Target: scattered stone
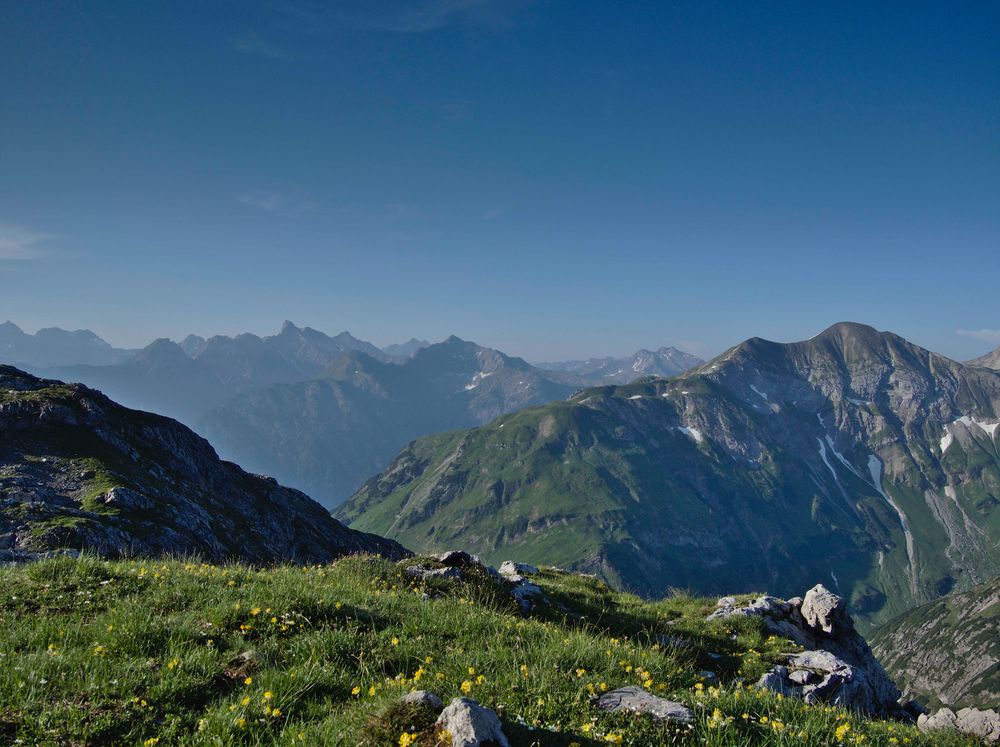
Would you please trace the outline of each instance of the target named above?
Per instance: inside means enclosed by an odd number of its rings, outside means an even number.
[[[438,728],[449,733],[451,747],[477,747],[481,745],[493,744],[499,747],[509,747],[509,743],[502,729],[502,725],[496,713],[480,705],[474,700],[462,697],[454,699],[440,714],[436,723]]]
[[[540,587],[522,578],[524,577],[518,577],[519,581],[512,581],[511,595],[522,610],[528,611],[538,603],[544,602],[546,598]]]
[[[401,703],[416,705],[428,708],[435,713],[440,713],[444,707],[442,700],[437,695],[432,692],[424,690],[416,690],[404,695],[401,699]]]
[[[646,714],[658,721],[675,721],[681,723],[688,723],[692,721],[693,715],[692,711],[680,703],[672,701],[656,696],[637,686],[629,686],[605,693],[591,700],[591,705],[601,710],[611,712],[625,711],[641,714]]]
[[[945,731],[955,731],[982,739],[989,743],[1000,743],[1000,715],[994,710],[981,710],[973,708],[964,708],[956,713],[952,709],[945,707],[932,714],[921,714],[917,720],[918,727],[922,732]]]
[[[529,564],[516,562],[507,560],[500,565],[499,574],[506,577],[511,576],[523,576],[536,575],[540,572],[537,567]]]
[[[107,505],[126,510],[143,510],[152,508],[154,504],[152,500],[147,496],[140,492],[129,488],[118,486],[110,489],[101,498],[102,502]]]
[[[478,557],[464,551],[456,550],[451,550],[434,556],[437,561],[446,566],[460,568],[475,565],[482,565]]]
[[[679,636],[669,635],[661,635],[656,639],[661,646],[676,649],[686,649],[691,647],[692,643],[688,640]]]
[[[455,567],[449,567],[432,569],[414,565],[416,566],[408,566],[404,571],[405,574],[411,577],[423,579],[438,578],[460,580],[462,577],[461,571]]]
[[[774,667],[758,680],[757,687],[800,698],[812,703],[826,702],[864,713],[912,719],[911,714],[898,704],[901,693],[877,660],[863,637],[856,631],[844,600],[819,584],[801,597],[785,601],[769,596],[763,596],[744,606],[737,606],[732,597],[720,599],[717,609],[707,619],[722,619],[734,616],[756,616],[761,618],[769,632],[791,640],[808,650],[789,656],[786,664]]]

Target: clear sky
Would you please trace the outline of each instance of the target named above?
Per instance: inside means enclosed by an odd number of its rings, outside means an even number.
[[[578,0],[479,0],[207,2],[8,2],[0,12],[0,314],[30,331],[40,326],[89,327],[117,345],[140,345],[157,336],[276,331],[285,318],[333,333],[345,329],[377,343],[454,334],[536,360],[628,352],[671,342],[706,356],[749,336],[800,340],[839,320],[864,321],[961,359],[1000,345],[1000,2],[582,2]]]

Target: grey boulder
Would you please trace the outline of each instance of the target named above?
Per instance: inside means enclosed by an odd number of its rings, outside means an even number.
[[[437,695],[432,692],[424,690],[415,690],[403,696],[400,700],[404,704],[421,706],[430,709],[436,713],[440,713],[444,707],[442,700]]]
[[[440,714],[436,723],[439,730],[449,734],[451,747],[477,747],[481,745],[495,745],[499,747],[509,747],[509,743],[502,729],[502,725],[496,713],[480,705],[474,700],[462,697],[454,699]]]
[[[591,700],[591,705],[600,710],[611,712],[623,711],[648,715],[658,721],[673,721],[681,723],[689,723],[693,718],[692,711],[680,703],[668,700],[651,694],[637,686],[627,686],[603,694]]]
[[[943,708],[932,714],[921,714],[918,718],[917,724],[919,729],[924,732],[945,731],[955,731],[982,739],[988,743],[1000,744],[1000,714],[994,710],[981,710],[974,708],[965,708],[955,712],[949,708]]]
[[[506,560],[499,566],[499,574],[505,577],[514,576],[523,576],[536,575],[540,572],[537,567],[526,563],[522,563]]]

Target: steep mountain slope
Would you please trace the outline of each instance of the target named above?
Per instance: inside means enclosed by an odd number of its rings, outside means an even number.
[[[101,366],[75,365],[50,369],[32,368],[34,373],[82,383],[100,390],[131,407],[157,412],[193,425],[210,410],[237,394],[273,384],[303,381],[317,376],[335,360],[346,353],[359,350],[380,359],[387,357],[376,347],[345,332],[332,337],[307,327],[300,328],[286,321],[278,335],[263,337],[245,333],[234,337],[215,336],[207,340],[190,334],[180,345],[167,340],[157,340],[131,358],[115,365]]]
[[[997,444],[1000,416],[1000,375],[986,369],[967,367],[871,327],[841,323],[808,341],[785,345],[754,338],[679,378],[584,390],[569,400],[504,416],[482,428],[418,439],[336,513],[354,527],[386,534],[418,550],[462,545],[492,560],[508,555],[590,571],[651,595],[672,587],[692,587],[704,593],[765,588],[783,595],[823,577],[850,599],[855,612],[868,621],[885,620],[921,602],[1000,574],[1000,455]]]
[[[872,644],[880,659],[909,696],[918,697],[934,706],[995,708],[1000,701],[1000,577],[962,592],[955,592],[916,608],[878,628],[872,639]]]
[[[31,335],[25,333],[11,321],[0,324],[0,361],[24,366],[39,367],[50,367],[75,364],[108,365],[127,359],[134,351],[115,348],[89,330],[68,331],[58,328],[44,328]]]
[[[594,358],[583,361],[574,361],[543,363],[536,364],[541,368],[564,373],[575,377],[585,385],[626,384],[644,376],[676,376],[705,362],[701,359],[674,347],[662,347],[655,351],[642,349],[629,358]]]
[[[9,366],[0,366],[0,552],[9,557],[22,557],[50,549],[77,548],[108,555],[197,555],[210,560],[241,559],[256,563],[325,561],[354,551],[378,552],[394,558],[405,553],[397,543],[345,528],[305,494],[279,486],[274,480],[246,473],[233,464],[221,461],[208,443],[174,420],[127,409],[89,388],[36,378]]]
[[[980,357],[970,361],[968,361],[967,365],[984,367],[996,370],[1000,370],[1000,346],[997,349]]]
[[[384,363],[358,352],[338,359],[320,379],[254,390],[234,399],[209,414],[199,426],[224,455],[249,468],[268,473],[307,492],[332,506],[356,490],[364,480],[384,468],[403,445],[420,435],[488,422],[503,413],[568,396],[576,388],[558,381],[521,360],[453,337],[422,349],[401,364]]]

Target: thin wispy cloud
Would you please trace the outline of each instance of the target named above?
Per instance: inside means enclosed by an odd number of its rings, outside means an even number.
[[[536,0],[401,0],[397,2],[375,3],[367,1],[343,4],[335,8],[312,2],[294,2],[286,4],[283,9],[287,16],[308,27],[309,32],[322,34],[350,28],[406,34],[419,34],[458,25],[499,29],[512,27],[518,14]]]
[[[315,204],[310,201],[296,199],[277,191],[255,190],[238,194],[236,198],[238,202],[249,207],[266,212],[287,217],[295,217],[315,209]]]
[[[18,226],[4,224],[0,224],[0,261],[23,261],[39,259],[46,254],[40,244],[57,237],[55,235],[31,231]]]
[[[450,122],[457,123],[469,121],[473,119],[473,108],[468,102],[460,101],[440,104],[435,107],[438,112],[443,115],[444,119]]]
[[[234,40],[233,45],[236,50],[246,54],[274,60],[286,60],[289,56],[286,51],[264,38],[256,32],[249,31],[243,33]]]
[[[982,328],[984,329],[973,330],[959,329],[955,331],[958,335],[977,339],[996,344],[1000,344],[1000,329],[994,329]]]

